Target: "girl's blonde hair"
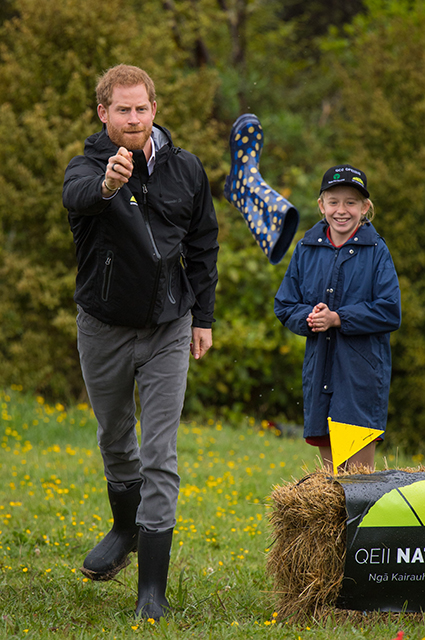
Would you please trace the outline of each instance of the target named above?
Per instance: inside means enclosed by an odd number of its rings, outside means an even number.
[[[359,194],[363,202],[367,201],[369,204],[369,208],[365,215],[360,219],[360,225],[364,225],[367,221],[371,222],[375,216],[375,210],[374,205],[370,198],[366,198],[358,191]],[[327,191],[323,191],[320,195],[319,198],[324,205],[324,195]],[[324,216],[319,207],[319,215],[323,218]]]

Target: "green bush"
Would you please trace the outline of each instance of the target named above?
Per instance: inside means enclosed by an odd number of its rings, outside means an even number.
[[[216,311],[217,322],[213,329],[214,347],[201,362],[192,362],[189,374],[186,410],[191,413],[202,413],[209,408],[237,421],[244,412],[268,419],[281,415],[291,421],[302,422],[301,381],[301,367],[304,350],[304,339],[296,336],[283,327],[273,314],[274,298],[288,264],[290,251],[279,266],[272,266],[255,242],[241,214],[227,203],[222,203],[218,208],[220,231],[219,276]]]

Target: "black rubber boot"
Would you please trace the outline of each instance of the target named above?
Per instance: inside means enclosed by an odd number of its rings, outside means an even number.
[[[114,491],[112,485],[108,482],[108,494],[114,521],[112,529],[88,555],[85,559],[81,571],[86,577],[96,581],[107,581],[113,579],[119,571],[130,564],[128,557],[129,553],[137,550],[139,528],[135,522],[137,509],[140,503],[140,494],[141,482],[137,482],[125,491]]]
[[[153,533],[140,530],[139,535],[138,568],[139,572],[138,593],[138,601],[136,611],[136,617],[151,618],[157,621],[170,611],[170,606],[165,596],[173,532],[173,528],[161,533]]]

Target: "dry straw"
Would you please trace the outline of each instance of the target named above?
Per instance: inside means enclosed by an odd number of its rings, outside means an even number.
[[[273,541],[267,560],[267,569],[274,579],[274,591],[276,598],[276,609],[279,621],[289,617],[294,621],[302,621],[308,618],[318,619],[330,613],[336,602],[341,589],[344,572],[346,549],[346,522],[345,493],[337,479],[324,470],[319,470],[296,482],[274,487],[271,497],[270,521],[273,531]],[[353,473],[370,473],[369,469],[361,467],[348,471],[349,476]],[[415,469],[410,468],[403,471],[415,472],[425,469],[420,467]]]
[[[277,611],[280,620],[291,616],[298,620],[308,615],[318,618],[324,605],[333,605],[340,591],[343,574],[346,549],[346,536],[345,525],[346,517],[344,489],[326,471],[319,471],[304,478],[299,482],[275,487],[271,496],[272,506],[270,521],[273,529],[274,541],[268,556],[267,565],[268,572],[274,577],[274,591],[277,598]]]

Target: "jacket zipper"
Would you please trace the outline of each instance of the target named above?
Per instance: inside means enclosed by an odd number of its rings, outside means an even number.
[[[108,250],[106,259],[104,265],[103,275],[102,296],[102,301],[107,301],[108,299],[111,279],[113,262],[114,255],[112,251]]]
[[[172,285],[171,287],[173,273],[175,269],[175,268],[174,264],[171,270],[168,277],[168,281],[167,294],[169,299],[172,304],[176,304],[176,300],[173,295],[172,290]]]
[[[150,224],[149,218],[147,210],[147,199],[148,189],[146,184],[142,184],[143,200],[143,205],[142,212],[148,233],[150,239],[154,250],[155,256],[157,257],[158,261],[154,284],[154,288],[150,306],[147,318],[147,322],[150,321],[153,314],[155,304],[158,290],[160,277],[162,262],[162,258],[155,241]]]
[[[186,262],[185,255],[183,250],[182,243],[179,244],[180,257],[178,265],[173,265],[168,278],[168,292],[167,290],[169,300],[172,304],[176,304],[176,300],[173,295],[171,285],[172,277],[173,273],[180,264],[183,270],[187,269],[186,268]]]

